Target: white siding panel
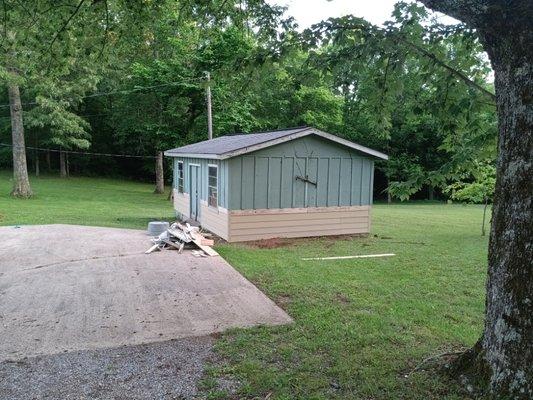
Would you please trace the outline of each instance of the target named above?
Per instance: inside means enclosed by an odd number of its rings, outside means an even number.
[[[201,210],[200,217],[200,223],[202,227],[210,231],[224,239],[228,241],[228,211],[221,207],[216,208],[209,207],[205,201],[200,201],[200,206]]]
[[[187,193],[179,193],[177,189],[174,189],[174,194],[173,192],[174,200],[174,207],[176,211],[186,217],[189,217],[190,213],[190,203],[189,194]]]

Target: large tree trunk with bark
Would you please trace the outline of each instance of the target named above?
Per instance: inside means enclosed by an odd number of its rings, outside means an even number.
[[[25,145],[22,109],[19,86],[15,84],[8,84],[8,91],[10,107],[12,136],[13,154],[13,170],[14,182],[11,194],[16,197],[27,198],[32,196],[32,193],[28,176]]]
[[[156,175],[156,186],[154,192],[154,193],[159,194],[165,193],[164,192],[164,180],[163,159],[163,153],[162,151],[158,151],[156,155],[155,171]]]
[[[455,0],[421,0],[428,6],[462,20],[478,30],[480,39],[489,55],[495,74],[496,99],[499,122],[497,177],[489,244],[488,274],[485,323],[482,337],[476,346],[461,360],[461,366],[472,372],[486,375],[491,393],[497,398],[533,399],[533,215],[532,199],[533,163],[533,0],[500,1],[490,0],[472,0],[459,2]]]
[[[499,134],[497,178],[489,246],[489,262],[487,290],[485,327],[482,342],[484,355],[491,369],[491,383],[494,390],[511,396],[531,399],[533,395],[533,266],[533,224],[532,191],[533,169],[532,159],[533,143],[533,59],[520,60],[510,56],[509,52],[530,53],[533,41],[523,42],[511,32],[501,32],[499,36],[506,35],[507,40],[495,42],[493,37],[486,37],[484,41],[491,57],[494,69],[499,121]]]

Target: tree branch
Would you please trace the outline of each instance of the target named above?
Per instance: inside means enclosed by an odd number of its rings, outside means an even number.
[[[399,35],[396,35],[391,38],[401,41],[409,46],[414,50],[426,57],[432,59],[435,63],[444,68],[464,82],[469,86],[478,90],[487,96],[493,101],[495,101],[495,94],[473,81],[463,73],[457,70],[438,58],[431,52]],[[366,22],[365,24],[349,25],[330,25],[329,29],[355,30],[371,32],[373,30],[380,33],[385,37],[389,33],[384,29]]]
[[[98,58],[101,58],[105,49],[106,43],[107,45],[107,40],[109,29],[109,20],[110,22],[109,15],[109,5],[107,0],[104,0],[105,12],[105,29],[101,48],[99,53]]]
[[[77,6],[74,11],[65,22],[61,28],[57,31],[52,40],[49,46],[49,50],[51,50],[53,45],[58,38],[61,33],[66,29],[68,25],[75,16],[79,11],[85,0],[81,0]]]
[[[460,79],[469,86],[478,90],[487,96],[492,100],[495,101],[495,94],[486,89],[469,78],[463,73],[450,66],[438,58],[432,53],[410,41],[400,36],[397,38],[412,48],[426,57],[431,59],[438,65],[444,68]]]
[[[500,21],[501,24],[508,26],[526,26],[531,20],[531,16],[533,12],[533,2],[530,0],[417,0],[430,9],[441,12],[462,21],[475,28],[480,29],[489,29],[494,27],[495,21]]]
[[[8,21],[7,6],[5,0],[2,0],[3,9],[4,19],[4,34],[2,40],[2,46],[7,37],[7,25]]]

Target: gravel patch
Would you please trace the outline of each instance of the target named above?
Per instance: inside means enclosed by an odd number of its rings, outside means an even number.
[[[0,363],[0,399],[77,399],[111,399],[115,400],[150,399],[195,399],[198,395],[197,383],[202,378],[204,365],[214,359],[213,348],[214,338],[207,336],[108,349],[88,350],[27,358],[15,361],[5,361]]]

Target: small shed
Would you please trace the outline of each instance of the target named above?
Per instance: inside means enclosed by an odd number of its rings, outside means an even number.
[[[375,159],[388,159],[385,154],[310,127],[301,127],[260,133],[227,135],[166,151],[165,155],[173,158],[174,174],[174,207],[179,217],[197,220],[201,226],[230,242],[246,241],[278,237],[302,237],[347,234],[369,234]]]

